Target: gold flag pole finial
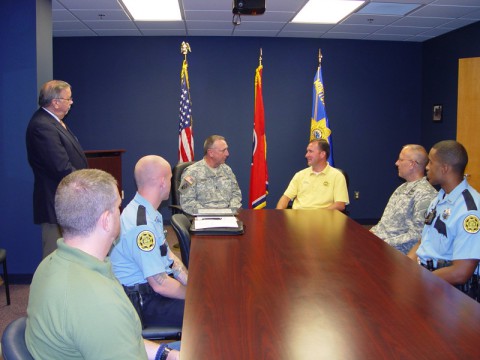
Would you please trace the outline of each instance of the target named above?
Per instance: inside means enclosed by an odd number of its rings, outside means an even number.
[[[183,42],[182,41],[181,48],[181,53],[184,55],[185,59],[185,61],[188,53],[189,52],[191,52],[191,49],[189,43]]]
[[[262,48],[260,48],[259,63],[260,67],[262,64]]]
[[[318,57],[319,63],[319,65],[321,65],[322,57],[321,49],[319,49]]]

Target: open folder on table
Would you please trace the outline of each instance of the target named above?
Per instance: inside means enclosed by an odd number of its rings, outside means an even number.
[[[228,208],[200,208],[192,215],[202,217],[206,217],[217,216],[215,217],[222,216],[233,216],[236,214],[235,213],[232,209]]]
[[[194,218],[191,226],[190,231],[195,234],[200,235],[232,235],[243,234],[244,230],[243,227],[243,223],[234,216],[198,216]]]

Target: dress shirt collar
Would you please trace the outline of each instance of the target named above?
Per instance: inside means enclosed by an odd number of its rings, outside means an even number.
[[[61,124],[62,122],[57,116],[45,108],[43,106],[42,109],[49,113],[51,115]]]

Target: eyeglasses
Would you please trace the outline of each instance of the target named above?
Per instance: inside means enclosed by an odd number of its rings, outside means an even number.
[[[226,153],[224,152],[228,150],[228,147],[224,149],[212,148],[210,149],[215,150],[216,150],[222,153]]]
[[[72,101],[73,103],[73,97],[69,98],[56,98],[54,99],[61,100]]]
[[[410,159],[406,159],[398,158],[398,161],[408,161],[413,162],[417,164],[419,164],[418,161]]]

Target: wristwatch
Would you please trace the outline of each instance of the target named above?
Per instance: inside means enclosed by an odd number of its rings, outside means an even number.
[[[166,360],[169,354],[172,349],[170,349],[167,345],[164,350],[160,358],[160,360]]]

